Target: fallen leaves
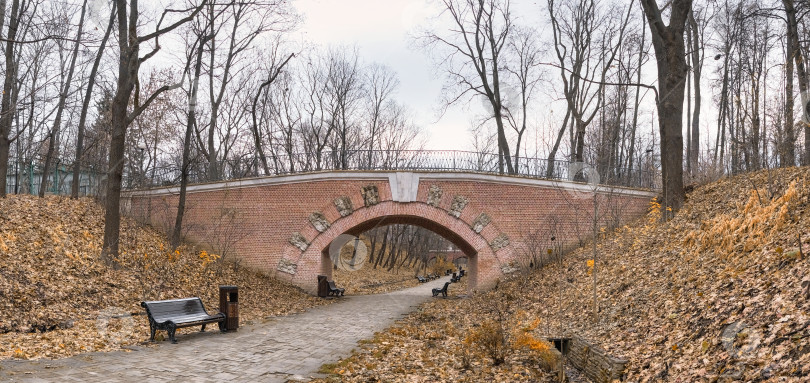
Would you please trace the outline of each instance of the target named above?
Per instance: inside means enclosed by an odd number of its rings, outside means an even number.
[[[298,311],[327,302],[308,295],[296,288],[265,275],[219,260],[219,256],[186,245],[170,253],[163,234],[127,219],[122,220],[120,268],[112,268],[99,261],[103,228],[103,211],[94,201],[87,199],[75,200],[59,197],[40,198],[23,195],[10,195],[0,201],[0,297],[0,359],[11,358],[31,359],[64,357],[91,351],[107,351],[145,341],[149,335],[147,320],[139,303],[144,300],[151,300],[201,296],[209,312],[218,311],[218,285],[237,285],[240,289],[240,321],[245,323]],[[112,318],[109,313],[119,313]]]

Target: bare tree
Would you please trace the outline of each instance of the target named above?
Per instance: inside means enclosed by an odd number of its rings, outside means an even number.
[[[72,198],[76,199],[79,195],[79,190],[82,164],[84,163],[84,141],[86,120],[100,64],[103,57],[103,53],[114,25],[116,12],[115,3],[113,3],[107,28],[102,38],[91,70],[87,80],[87,84],[82,104],[76,137],[76,144],[71,193]]]
[[[337,153],[337,169],[347,169],[349,151],[359,146],[358,133],[358,125],[353,116],[359,106],[363,92],[362,76],[357,49],[347,53],[346,49],[333,48],[329,50],[328,56],[329,74],[327,78],[328,122],[334,135],[331,144],[333,153]]]
[[[365,99],[367,111],[368,139],[368,164],[371,165],[374,159],[373,156],[374,150],[382,146],[376,143],[380,140],[379,136],[383,128],[385,109],[394,107],[391,101],[392,94],[399,85],[399,81],[394,72],[389,68],[385,66],[377,64],[373,64],[366,70],[365,79],[367,86],[365,90]]]
[[[521,145],[522,140],[527,129],[527,120],[529,112],[529,105],[533,100],[537,86],[542,78],[542,73],[539,69],[542,52],[536,43],[536,31],[525,28],[515,27],[508,44],[508,50],[513,61],[505,67],[505,71],[510,73],[519,91],[518,100],[506,100],[504,107],[504,116],[516,135],[513,158],[514,162],[513,168],[518,171]]]
[[[137,0],[115,0],[117,14],[119,59],[117,84],[111,107],[111,120],[112,130],[109,155],[109,168],[107,176],[107,186],[105,208],[105,228],[101,258],[107,263],[115,265],[114,257],[118,255],[120,228],[120,203],[125,155],[126,134],[129,124],[161,93],[175,88],[180,85],[166,85],[160,88],[142,103],[138,99],[134,100],[134,110],[128,114],[128,108],[138,77],[138,72],[142,63],[155,55],[160,48],[159,37],[192,20],[203,8],[207,0],[202,0],[200,4],[182,11],[167,9],[164,13],[153,32],[139,37],[138,28],[139,9]],[[140,57],[140,44],[155,39],[155,46],[152,51]],[[161,24],[165,17],[180,12],[188,14],[165,27]]]
[[[62,121],[62,117],[76,66],[76,61],[78,56],[80,44],[82,40],[82,35],[87,5],[87,0],[83,0],[79,20],[78,28],[72,51],[72,55],[67,70],[67,74],[61,86],[56,115],[53,122],[53,126],[49,134],[49,144],[42,172],[39,194],[40,198],[44,197],[48,178],[50,173],[49,169],[54,156],[54,152],[60,133]]]
[[[276,41],[274,45],[272,46],[269,69],[267,69],[268,74],[266,80],[262,81],[252,98],[251,109],[251,128],[254,140],[254,144],[264,171],[266,175],[272,174],[269,167],[264,148],[261,131],[257,115],[257,109],[261,95],[266,93],[265,89],[273,83],[295,54],[290,54],[287,58],[282,61],[278,62],[281,58],[279,54],[280,42]]]
[[[513,174],[515,170],[511,161],[510,147],[504,127],[503,82],[501,70],[504,64],[502,59],[513,25],[509,1],[487,0],[443,0],[442,15],[448,16],[453,26],[445,31],[426,31],[420,38],[423,45],[440,55],[438,61],[445,67],[448,83],[445,88],[446,96],[446,106],[454,104],[471,94],[483,97],[488,101],[492,109],[492,117],[495,121],[499,156],[499,171]]]
[[[186,205],[186,193],[189,175],[189,168],[191,160],[190,150],[193,138],[192,133],[195,128],[197,122],[196,117],[197,99],[202,66],[203,48],[206,42],[214,36],[207,33],[207,28],[201,28],[198,32],[196,40],[192,45],[187,58],[187,68],[191,65],[193,59],[194,73],[192,78],[188,95],[188,104],[186,125],[183,143],[183,149],[181,171],[181,179],[176,218],[172,233],[170,237],[170,244],[173,249],[180,245],[182,230],[182,226]]]
[[[9,20],[8,31],[5,40],[6,45],[4,54],[5,58],[5,76],[3,85],[2,102],[0,102],[0,197],[4,197],[6,194],[7,175],[10,144],[17,138],[10,135],[16,107],[16,92],[13,92],[14,84],[17,78],[17,67],[14,56],[15,46],[21,15],[21,11],[25,5],[25,0],[12,0],[12,5]]]
[[[567,102],[568,110],[573,125],[572,160],[578,162],[584,162],[585,135],[587,127],[597,115],[604,103],[604,91],[606,84],[606,78],[622,45],[632,8],[632,1],[623,20],[610,17],[612,10],[603,12],[596,0],[571,0],[563,3],[563,7],[567,12],[559,12],[560,8],[553,0],[548,0],[548,10],[552,28],[555,52],[558,60],[564,95]],[[603,40],[599,42],[595,40],[600,34]]]
[[[694,107],[691,117],[691,126],[687,127],[688,134],[687,155],[687,169],[690,174],[694,174],[697,170],[700,144],[700,128],[701,92],[701,77],[702,69],[705,57],[705,33],[706,23],[705,10],[699,10],[693,9],[689,14],[688,20],[687,37],[690,44],[689,48],[694,88]],[[696,18],[696,12],[699,16]]]
[[[788,56],[788,62],[792,58],[795,63],[796,74],[798,78],[802,109],[803,113],[807,113],[809,99],[808,99],[810,87],[808,84],[808,75],[804,55],[800,46],[796,8],[793,0],[781,0],[785,9],[786,21]],[[804,144],[804,165],[810,164],[810,124],[804,122],[805,137]],[[787,80],[792,89],[792,77]],[[791,149],[785,153],[789,158]],[[788,100],[792,100],[793,95],[788,95]],[[788,135],[787,139],[791,140],[794,138]],[[793,132],[792,127],[786,132]],[[792,124],[792,121],[786,121],[787,124]],[[784,145],[790,145],[789,142]],[[793,68],[791,65],[791,73]]]

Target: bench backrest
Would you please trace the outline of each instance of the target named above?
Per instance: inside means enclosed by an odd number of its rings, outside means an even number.
[[[448,287],[451,283],[452,282],[447,282],[444,284],[444,288],[443,286],[442,291],[446,291],[448,288]]]
[[[336,290],[337,290],[337,288],[334,282],[335,281],[329,281],[328,284],[331,289]]]
[[[199,297],[159,301],[150,301],[142,302],[141,306],[145,308],[155,321],[159,323],[180,316],[199,314],[207,314]]]

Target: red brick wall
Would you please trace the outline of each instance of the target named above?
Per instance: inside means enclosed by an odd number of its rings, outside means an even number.
[[[331,260],[324,254],[332,240],[345,233],[356,235],[375,226],[396,223],[409,223],[426,227],[448,238],[470,255],[468,263],[471,288],[485,289],[492,285],[504,271],[522,264],[529,236],[550,236],[553,227],[560,244],[573,245],[587,238],[592,231],[593,199],[587,189],[572,183],[556,183],[511,177],[454,173],[418,173],[419,180],[415,202],[393,202],[388,172],[330,172],[326,173],[237,181],[229,183],[198,185],[189,188],[184,226],[187,239],[210,247],[215,251],[240,258],[245,265],[272,273],[311,292],[315,291],[316,275],[325,273],[331,278]],[[132,193],[124,204],[135,218],[166,230],[173,226],[178,196],[172,188]],[[597,197],[600,225],[638,217],[646,211],[652,193],[625,190],[615,190]],[[361,190],[368,186],[376,186],[380,203],[366,207]],[[340,215],[334,200],[342,196],[349,197],[354,211],[345,218]],[[322,213],[331,226],[321,233],[309,221],[312,212]],[[468,202],[457,219],[448,213],[455,196],[463,196]],[[442,194],[437,206],[427,204],[429,189],[434,185],[441,189]],[[478,233],[471,227],[482,212],[492,220]],[[303,251],[289,241],[296,232],[310,244]],[[491,246],[497,237],[506,235],[510,243],[499,250]],[[278,269],[290,270],[289,265],[296,265],[293,274]]]

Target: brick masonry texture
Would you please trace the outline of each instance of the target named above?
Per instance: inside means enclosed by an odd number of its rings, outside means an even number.
[[[316,289],[316,275],[325,274],[331,278],[331,260],[328,254],[329,244],[341,234],[357,235],[374,227],[392,224],[414,224],[430,229],[453,242],[468,255],[469,286],[471,290],[489,288],[505,272],[519,269],[525,252],[523,239],[553,226],[561,244],[573,246],[588,238],[592,230],[594,199],[591,194],[571,191],[577,184],[526,180],[522,178],[458,173],[420,173],[416,202],[393,202],[387,172],[326,172],[306,176],[269,177],[246,183],[209,184],[190,188],[183,228],[187,240],[208,247],[216,253],[229,248],[226,257],[238,257],[244,264],[292,282],[310,292]],[[177,199],[176,190],[157,189],[130,193],[122,204],[134,218],[168,232],[175,219]],[[599,225],[617,224],[642,215],[648,207],[652,193],[616,189],[597,195]]]

